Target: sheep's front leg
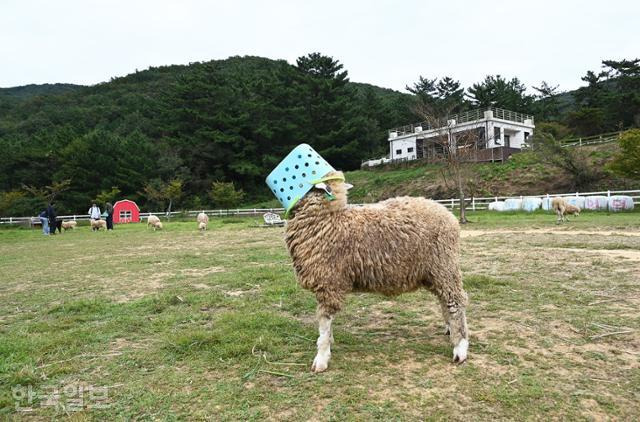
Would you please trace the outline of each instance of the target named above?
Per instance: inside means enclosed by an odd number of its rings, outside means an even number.
[[[325,371],[327,369],[331,353],[330,347],[333,342],[332,328],[331,327],[333,316],[323,313],[319,315],[319,336],[317,340],[317,354],[312,365],[312,371],[317,373]]]
[[[461,279],[452,286],[448,292],[435,292],[438,296],[445,320],[449,330],[450,339],[454,347],[453,352],[453,358],[454,362],[463,363],[467,358],[469,345],[466,312],[467,296],[462,287]]]

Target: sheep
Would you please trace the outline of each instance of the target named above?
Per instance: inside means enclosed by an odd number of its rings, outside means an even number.
[[[444,206],[424,198],[402,197],[386,200],[374,205],[353,207],[347,205],[347,191],[350,185],[346,184],[341,172],[331,172],[324,179],[327,183],[319,183],[293,206],[285,233],[286,244],[290,254],[298,283],[316,295],[319,332],[317,352],[310,370],[317,373],[327,370],[333,338],[331,325],[335,315],[342,307],[349,292],[372,292],[390,296],[425,288],[438,298],[446,329],[453,346],[453,361],[461,363],[466,360],[469,343],[465,309],[468,299],[463,287],[459,261],[459,222]]]
[[[569,221],[565,216],[569,214],[579,216],[580,212],[581,211],[579,207],[569,204],[564,198],[560,197],[556,197],[552,199],[552,209],[554,209],[557,215],[557,225],[564,221]]]
[[[98,231],[101,229],[99,228],[104,228],[106,231],[106,221],[104,220],[96,220],[92,219],[91,221],[91,225],[92,231]]]
[[[161,230],[163,229],[163,225],[161,221],[157,221],[154,225],[153,230],[156,231],[157,229]]]
[[[61,226],[65,231],[71,229],[75,229],[77,225],[77,222],[75,221],[62,221]]]
[[[206,231],[209,220],[209,217],[203,212],[202,212],[197,215],[198,229],[201,231]]]
[[[155,231],[156,224],[160,222],[160,220],[157,216],[153,215],[149,215],[147,219],[147,228],[152,227]]]

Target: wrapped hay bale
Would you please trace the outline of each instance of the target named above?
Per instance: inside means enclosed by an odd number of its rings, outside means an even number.
[[[598,211],[607,210],[608,206],[608,198],[605,196],[589,196],[584,198],[584,209]]]
[[[537,197],[528,197],[523,199],[522,204],[522,208],[524,211],[531,212],[541,208],[542,202],[543,202],[541,198]]]
[[[551,197],[546,197],[542,199],[542,203],[541,206],[543,210],[548,211],[552,210],[552,202],[553,198]]]
[[[505,200],[504,212],[505,211],[517,211],[522,209],[522,203],[523,201],[521,199],[512,198]]]
[[[495,201],[488,204],[488,210],[497,211],[504,211],[505,206],[505,202],[503,201]]]
[[[609,198],[609,209],[612,211],[617,211],[632,210],[634,207],[633,199],[629,196],[623,195],[614,195]]]

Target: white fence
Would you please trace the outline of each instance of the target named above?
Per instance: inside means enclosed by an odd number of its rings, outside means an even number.
[[[614,195],[623,195],[630,196],[633,200],[635,206],[640,206],[640,190],[606,190],[608,191],[590,192],[559,193],[549,194],[510,196],[476,197],[466,198],[466,209],[472,211],[488,209],[489,203],[509,199],[521,199],[531,197],[545,198],[558,196],[563,197],[568,197],[605,196],[609,198]],[[283,213],[285,208],[254,208],[250,209],[222,209],[177,211],[169,213],[163,212],[152,212],[140,213],[141,219],[153,214],[161,217],[176,216],[186,216],[195,217],[198,213],[203,212],[210,216],[216,217],[237,216],[258,216],[268,212],[275,213]],[[0,219],[0,224],[24,224],[26,225],[39,224],[39,217],[6,217]],[[435,200],[451,210],[460,208],[460,200],[456,198]],[[89,220],[89,216],[85,214],[81,215],[62,215],[57,217],[61,219],[78,221],[81,220]],[[352,204],[358,206],[367,205],[365,204]]]

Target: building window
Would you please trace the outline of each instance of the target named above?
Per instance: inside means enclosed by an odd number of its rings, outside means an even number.
[[[122,210],[119,212],[119,216],[120,220],[130,220],[132,217],[132,212],[129,210]]]
[[[527,140],[530,135],[530,133],[525,131],[524,134],[524,139]]]
[[[412,153],[414,150],[414,148],[412,147],[408,148],[407,151],[408,153]]]
[[[494,143],[500,145],[501,143],[501,132],[500,127],[494,127]]]
[[[401,149],[397,149],[396,151],[396,155],[400,155],[402,154],[402,150]]]

